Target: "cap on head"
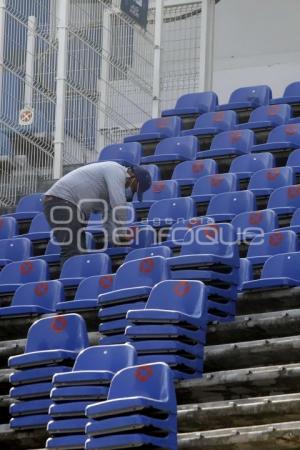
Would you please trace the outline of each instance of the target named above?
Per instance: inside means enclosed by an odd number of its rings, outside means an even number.
[[[152,181],[150,173],[144,168],[140,166],[132,166],[131,169],[138,182],[137,191],[137,197],[139,201],[142,201],[143,197],[143,193],[149,189],[151,187]]]

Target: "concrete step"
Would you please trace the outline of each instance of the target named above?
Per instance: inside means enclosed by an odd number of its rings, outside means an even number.
[[[296,288],[280,289],[265,291],[246,291],[240,294],[237,304],[237,315],[251,314],[258,313],[288,310],[289,309],[299,308],[300,294],[300,287],[294,287]]]

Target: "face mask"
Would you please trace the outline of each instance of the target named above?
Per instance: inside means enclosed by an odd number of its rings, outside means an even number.
[[[129,187],[125,188],[125,193],[126,199],[128,202],[132,201],[134,193],[133,192],[131,188],[132,187]]]

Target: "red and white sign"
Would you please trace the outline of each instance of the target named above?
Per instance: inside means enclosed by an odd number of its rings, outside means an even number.
[[[34,111],[32,108],[28,107],[24,108],[25,109],[20,110],[19,117],[19,125],[23,126],[30,125],[33,123],[34,117]]]

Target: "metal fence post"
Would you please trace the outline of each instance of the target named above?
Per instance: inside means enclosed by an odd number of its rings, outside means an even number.
[[[53,177],[56,179],[62,177],[63,167],[63,157],[65,141],[65,121],[66,99],[67,60],[68,44],[68,22],[69,0],[60,0],[58,6],[57,29],[57,39],[58,43],[57,64],[56,93],[55,129],[54,150],[53,173]]]
[[[201,26],[200,49],[200,63],[199,86],[199,90],[201,91],[212,90],[213,72],[214,43],[214,33],[215,11],[215,0],[202,0]]]
[[[163,16],[163,4],[164,0],[156,0],[155,20],[154,43],[154,53],[153,76],[153,94],[152,113],[152,117],[155,118],[160,116],[161,94],[161,44],[162,38]]]
[[[29,16],[28,19],[27,45],[26,54],[26,64],[25,81],[24,104],[25,107],[32,107],[33,95],[34,68],[35,52],[35,42],[37,21],[35,16]]]
[[[4,62],[4,49],[5,29],[5,24],[6,4],[6,0],[0,0],[0,92],[2,92],[2,82],[3,74],[4,66],[3,68]]]

